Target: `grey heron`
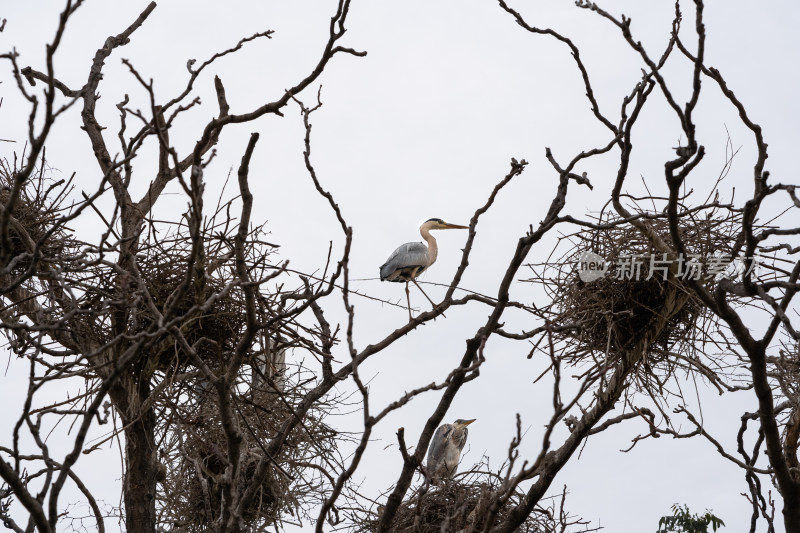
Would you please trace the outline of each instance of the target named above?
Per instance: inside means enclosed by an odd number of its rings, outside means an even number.
[[[270,384],[277,392],[283,392],[287,380],[286,369],[286,348],[284,339],[279,336],[273,338],[266,335],[262,341],[265,344],[264,349],[261,353],[257,354],[252,363],[251,384],[251,389],[260,389],[264,388],[266,384]]]
[[[461,452],[466,442],[468,434],[467,426],[477,419],[466,420],[458,419],[452,424],[443,424],[437,430],[429,446],[426,469],[432,483],[436,484],[439,479],[450,479],[455,475],[460,459]]]
[[[434,303],[425,293],[416,281],[416,278],[436,261],[438,254],[438,248],[436,240],[429,232],[433,230],[456,229],[469,229],[465,226],[447,223],[438,218],[431,218],[420,226],[420,234],[427,243],[427,246],[420,242],[410,242],[402,245],[394,251],[380,268],[380,281],[405,282],[409,316],[411,321],[410,297],[408,283],[412,281],[435,308]]]

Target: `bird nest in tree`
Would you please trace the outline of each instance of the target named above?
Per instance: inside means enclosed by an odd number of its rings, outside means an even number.
[[[564,347],[565,360],[575,364],[590,363],[593,368],[608,368],[646,334],[653,334],[646,363],[651,368],[660,363],[667,363],[670,372],[674,361],[668,362],[669,356],[677,353],[689,356],[697,354],[714,330],[714,319],[688,285],[690,279],[710,289],[722,274],[731,270],[733,247],[742,220],[738,211],[709,209],[680,218],[679,233],[686,249],[685,256],[665,255],[656,248],[638,227],[614,217],[598,217],[596,230],[590,228],[561,239],[571,247],[557,262],[531,266],[537,277],[528,280],[540,284],[553,302],[544,315],[550,324],[553,341]],[[645,214],[641,220],[669,246],[672,242],[667,221],[662,214]]]
[[[309,413],[293,430],[277,455],[268,459],[266,475],[261,480],[256,480],[256,471],[272,439],[285,421],[294,416],[291,405],[299,391],[291,389],[286,393],[263,390],[251,390],[234,396],[235,413],[242,438],[239,457],[240,473],[232,493],[240,496],[254,485],[256,492],[251,504],[239,510],[248,530],[255,531],[281,523],[283,517],[291,515],[297,518],[320,497],[319,488],[322,484],[318,468],[323,468],[333,460],[337,449],[337,432],[322,421],[324,412]],[[175,526],[174,531],[191,532],[209,531],[219,521],[225,492],[223,477],[230,462],[228,457],[229,443],[215,398],[216,390],[200,390],[190,406],[183,406],[190,415],[183,417],[170,433],[173,438],[161,448],[161,460],[166,470],[161,485],[160,506],[166,522]]]
[[[163,315],[163,323],[174,324],[201,360],[213,370],[220,368],[234,351],[246,328],[247,305],[244,291],[237,282],[232,247],[236,226],[226,219],[218,221],[216,215],[207,221],[201,232],[202,248],[191,265],[192,239],[186,224],[158,225],[160,233],[149,236],[136,255],[142,287],[123,275],[113,281],[115,291],[121,301],[132,302],[136,310],[128,315],[128,332],[132,334],[142,333],[157,327]],[[182,371],[198,365],[171,334],[166,333],[146,344],[143,349],[148,371]],[[263,229],[259,226],[252,230],[245,245],[245,265],[252,279],[263,279],[273,270],[269,258],[275,247],[261,240]],[[255,305],[257,322],[262,323],[269,318],[270,296],[259,293]],[[260,342],[254,346],[250,357],[259,355],[267,343]]]
[[[416,489],[400,506],[390,527],[387,531],[391,533],[470,533],[484,531],[487,520],[492,519],[492,525],[500,524],[509,517],[511,510],[520,502],[521,494],[515,491],[496,511],[492,510],[503,482],[495,475],[473,469],[441,483],[434,487],[425,484]],[[538,507],[514,530],[519,533],[543,533],[557,530],[562,525],[587,525],[584,521],[568,515],[562,508],[560,513],[554,509]],[[362,512],[351,517],[353,525],[352,533],[365,533],[377,531],[383,507],[379,507],[377,512]],[[553,505],[554,500],[550,498],[546,501]]]
[[[0,267],[10,266],[11,274],[19,275],[29,270],[34,260],[34,254],[39,258],[58,258],[62,263],[64,256],[72,250],[72,241],[62,229],[55,224],[56,220],[63,215],[61,205],[70,187],[64,184],[64,180],[57,181],[45,176],[46,165],[43,160],[40,168],[21,188],[12,206],[6,235],[7,241],[2,254],[6,259],[6,264]],[[17,169],[5,159],[0,159],[0,203],[4,210],[9,207]],[[59,192],[53,196],[53,191]]]
[[[139,262],[141,278],[158,312],[154,312],[151,306],[143,298],[139,298],[137,311],[132,317],[132,333],[144,332],[159,321],[158,313],[164,314],[170,308],[168,318],[183,317],[177,324],[187,342],[207,365],[216,368],[224,361],[224,354],[232,353],[246,326],[246,306],[244,296],[238,288],[230,288],[222,277],[207,274],[202,265],[192,269],[190,281],[184,286],[188,266],[185,258],[188,253],[181,241],[176,241],[169,249],[169,254],[160,246]],[[189,354],[179,346],[171,335],[165,335],[157,341],[147,344],[145,351],[150,368],[161,370],[171,368],[181,370],[193,364]]]

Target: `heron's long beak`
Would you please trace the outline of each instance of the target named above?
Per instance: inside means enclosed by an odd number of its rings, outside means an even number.
[[[462,427],[465,427],[469,425],[478,419],[470,419],[472,420],[467,420],[462,423]]]
[[[467,226],[453,224],[447,223],[446,222],[443,224],[445,227],[441,229],[469,229],[469,227]]]

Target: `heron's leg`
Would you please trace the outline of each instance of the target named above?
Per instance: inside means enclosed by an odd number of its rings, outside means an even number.
[[[436,310],[437,306],[430,298],[421,287],[414,278],[411,278],[411,281],[415,283],[415,284],[433,307]],[[446,316],[442,312],[442,316],[446,318]]]
[[[408,281],[406,281],[405,291],[407,296],[407,301],[409,317],[409,321],[411,321],[412,317],[410,305],[410,293],[409,288]]]

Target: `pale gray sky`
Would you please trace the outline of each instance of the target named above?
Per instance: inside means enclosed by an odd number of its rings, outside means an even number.
[[[324,107],[313,115],[313,160],[323,185],[334,194],[348,223],[355,228],[351,265],[352,278],[377,278],[378,267],[398,244],[418,239],[417,224],[433,216],[464,225],[507,169],[511,157],[528,159],[531,166],[504,191],[482,222],[463,287],[493,295],[519,236],[542,218],[558,179],[543,156],[547,145],[563,163],[582,150],[608,142],[606,131],[592,118],[578,72],[566,46],[552,39],[526,33],[493,0],[407,0],[402,2],[354,0],[344,45],[369,52],[367,58],[337,55],[321,78]],[[119,122],[116,105],[127,92],[135,107],[147,108],[145,95],[119,59],[128,58],[145,78],[155,79],[156,96],[166,99],[178,93],[187,79],[186,60],[202,60],[255,32],[273,29],[273,38],[248,44],[240,53],[217,62],[195,85],[204,103],[177,123],[170,138],[183,152],[194,145],[199,126],[216,113],[212,79],[215,73],[224,80],[233,113],[273,100],[310,71],[321,53],[334,1],[162,1],[141,29],[107,61],[98,116],[114,136]],[[591,438],[583,450],[556,479],[553,490],[569,485],[568,509],[615,533],[651,531],[673,503],[687,503],[695,512],[710,508],[737,532],[750,520],[743,474],[702,440],[648,440],[627,454],[620,453],[644,427],[634,422]],[[795,148],[800,144],[798,88],[800,37],[796,30],[800,6],[787,0],[757,3],[741,0],[707,3],[707,63],[717,67],[763,129],[771,151],[768,166],[775,180],[796,182]],[[323,267],[329,240],[342,244],[337,223],[307,178],[302,159],[302,123],[296,106],[287,107],[284,118],[272,116],[224,130],[216,160],[205,173],[210,199],[240,158],[250,131],[263,134],[253,158],[251,177],[257,212],[295,269],[310,271]],[[486,453],[496,467],[503,461],[518,411],[528,432],[523,448],[535,454],[550,410],[550,388],[531,384],[546,362],[526,359],[527,347],[494,340],[486,347],[487,361],[480,379],[463,387],[446,418],[478,418],[471,427],[465,463],[470,465]],[[372,376],[373,409],[405,391],[444,377],[461,359],[465,340],[486,317],[485,307],[448,310],[446,319],[421,328],[364,366],[362,376]],[[640,77],[641,63],[610,24],[567,0],[511,3],[534,25],[553,28],[576,41],[589,72],[602,110],[617,117],[622,98]],[[94,51],[133,20],[148,2],[89,1],[79,10],[56,57],[56,75],[73,88],[84,84]],[[752,138],[711,83],[706,81],[697,116],[699,137],[709,153],[693,187],[706,188],[723,167],[727,126],[735,147],[742,146],[728,181],[742,191],[751,190]],[[422,397],[384,421],[359,473],[366,492],[375,495],[395,479],[401,466],[393,434],[402,425],[413,442],[439,395]],[[62,2],[5,2],[0,16],[9,20],[0,38],[2,51],[17,47],[21,64],[43,69],[44,44],[52,35]],[[631,188],[641,174],[654,192],[661,189],[662,164],[679,141],[679,127],[657,94],[638,124],[639,150],[631,165]],[[65,177],[77,171],[77,187],[92,190],[100,175],[75,109],[67,113],[52,132],[47,148],[48,159]],[[633,17],[633,34],[658,57],[669,36],[674,3],[665,1],[606,1],[605,10]],[[698,383],[708,429],[733,444],[740,414],[757,406],[751,393],[720,396]],[[362,347],[405,323],[406,311],[356,298],[356,343]],[[618,154],[614,152],[585,166],[595,191],[572,189],[568,210],[577,216],[599,208],[608,198]],[[0,138],[19,140],[15,145],[0,142],[0,156],[22,148],[27,117],[5,63],[2,67]],[[119,490],[119,460],[113,451],[78,464],[87,484],[113,503]],[[14,422],[27,369],[23,362],[11,359],[0,390],[0,434],[7,435]],[[449,282],[467,234],[454,231],[439,234],[439,261],[423,278],[430,282]],[[398,301],[404,299],[403,286],[370,280],[354,282],[355,289]],[[688,93],[690,78],[685,64],[665,70],[681,102]],[[187,203],[176,186],[171,197],[156,208],[161,217],[177,217]],[[138,192],[146,188],[156,161],[150,156],[137,157]],[[535,297],[532,286],[518,283],[513,296],[526,302]],[[546,243],[530,252],[529,261],[543,261],[550,247]],[[97,223],[86,216],[79,231],[95,232]],[[693,27],[693,15],[687,2],[684,29]],[[507,327],[531,327],[522,320],[508,318]],[[301,97],[309,103],[315,98],[317,83]],[[331,299],[330,317],[343,316]],[[412,292],[412,302],[423,307],[423,296]]]

